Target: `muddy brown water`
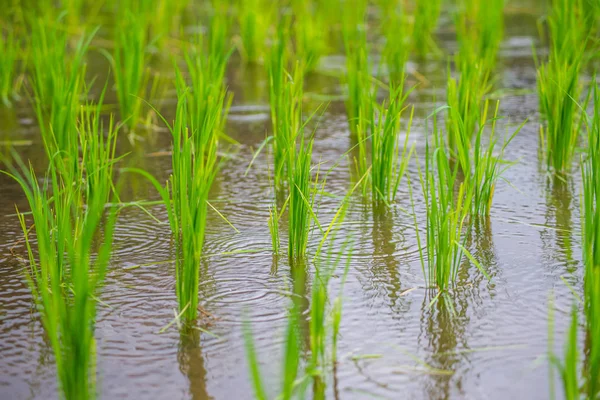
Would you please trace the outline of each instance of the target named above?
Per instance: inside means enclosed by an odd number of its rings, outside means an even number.
[[[491,283],[466,262],[459,272],[457,288],[453,292],[454,316],[439,302],[429,308],[412,219],[402,210],[410,208],[407,182],[401,183],[397,206],[375,214],[356,197],[338,242],[350,236],[355,246],[345,288],[336,381],[328,381],[328,398],[353,399],[381,398],[388,399],[547,399],[552,382],[560,392],[560,382],[549,377],[546,355],[548,342],[548,298],[552,291],[555,296],[557,352],[564,338],[573,297],[563,279],[581,293],[582,279],[579,239],[578,173],[565,183],[549,181],[538,160],[538,118],[534,66],[531,55],[532,44],[543,50],[537,39],[536,19],[542,11],[534,5],[508,9],[506,34],[500,54],[497,88],[530,90],[516,95],[508,91],[501,100],[502,129],[529,121],[508,148],[506,158],[516,161],[497,188],[490,220],[475,227],[469,247],[492,275]],[[284,258],[275,261],[271,253],[267,219],[271,196],[266,157],[262,154],[247,175],[243,175],[253,154],[269,127],[266,81],[260,70],[233,65],[227,81],[235,96],[228,122],[228,133],[241,143],[238,151],[229,158],[219,175],[210,199],[241,233],[236,233],[214,213],[209,216],[205,252],[208,256],[201,267],[200,304],[212,317],[204,317],[202,326],[211,332],[183,341],[174,327],[159,335],[158,331],[172,320],[175,303],[173,250],[164,206],[149,207],[159,223],[137,208],[128,208],[120,215],[110,272],[102,292],[97,324],[98,372],[100,399],[252,399],[242,331],[244,317],[251,321],[261,366],[273,398],[280,383],[283,336],[290,299],[295,297],[308,310],[312,268],[301,286]],[[18,257],[23,251],[22,236],[13,205],[26,209],[25,199],[16,184],[0,174],[0,399],[49,399],[58,398],[52,354],[34,309]],[[446,62],[429,60],[412,66],[432,82],[418,88],[411,97],[417,116],[410,139],[422,156],[425,143],[424,119],[435,107],[434,98],[443,99]],[[314,159],[332,164],[351,146],[342,102],[334,102],[328,107],[316,133]],[[18,150],[42,169],[42,149],[31,109],[22,104],[11,110],[1,109],[0,137],[34,142]],[[163,181],[169,175],[170,157],[151,153],[169,151],[169,134],[161,130],[131,153],[126,163],[147,169]],[[327,191],[341,197],[351,184],[346,161],[327,177]],[[336,95],[343,91],[336,79],[316,75],[308,78],[307,92]],[[131,180],[124,197],[131,199],[157,199],[156,193],[143,181]],[[322,197],[318,217],[325,223],[331,219],[339,200],[334,197]],[[455,49],[447,15],[441,22],[440,43],[444,49]],[[322,59],[322,69],[335,70],[344,64],[340,54]],[[333,295],[340,290],[342,266],[329,286]],[[418,222],[424,228],[424,203],[416,198]],[[169,92],[163,107],[168,114],[175,100]],[[415,180],[418,175],[414,161],[408,174]],[[311,249],[318,243],[319,235],[311,236]]]

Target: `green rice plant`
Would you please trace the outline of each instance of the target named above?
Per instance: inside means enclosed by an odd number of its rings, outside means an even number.
[[[28,283],[41,316],[42,322],[54,354],[60,390],[64,399],[90,399],[96,397],[94,324],[99,291],[103,283],[111,252],[116,209],[111,212],[108,220],[104,221],[105,206],[114,191],[113,168],[117,133],[111,119],[105,136],[100,118],[101,99],[97,106],[90,105],[82,109],[78,126],[81,164],[77,177],[64,177],[51,162],[44,183],[39,183],[33,169],[27,166],[15,155],[19,168],[11,167],[11,173],[5,172],[19,183],[28,201],[33,225],[29,228],[27,217],[17,209],[25,239],[29,265],[25,270]],[[29,233],[35,228],[35,241]]]
[[[244,61],[248,63],[259,63],[265,56],[265,48],[267,39],[275,11],[272,3],[266,0],[237,0],[237,20],[239,27],[239,38],[236,38],[237,47]]]
[[[371,186],[374,203],[381,202],[388,204],[395,200],[397,190],[407,168],[414,147],[409,149],[408,143],[414,110],[414,108],[411,109],[409,118],[406,124],[405,138],[401,147],[398,136],[401,128],[402,113],[406,110],[405,102],[409,93],[404,93],[401,85],[396,88],[391,87],[389,98],[380,105],[375,106],[376,115],[371,119],[375,120],[372,127],[371,164]]]
[[[509,165],[502,160],[505,149],[524,126],[524,122],[508,137],[498,149],[498,139],[496,133],[496,124],[499,118],[498,111],[500,106],[497,101],[492,118],[488,121],[489,102],[486,101],[480,119],[479,125],[472,143],[468,133],[464,131],[466,125],[463,121],[461,115],[451,108],[448,109],[449,119],[453,125],[449,129],[455,132],[454,149],[450,148],[450,153],[453,160],[457,162],[464,177],[465,184],[472,186],[473,197],[472,206],[473,214],[488,216],[490,212],[496,184]],[[486,128],[491,122],[491,127],[487,144],[484,144],[483,139]]]
[[[387,65],[389,81],[397,85],[404,85],[406,75],[405,70],[405,65],[409,57],[413,32],[413,22],[406,13],[405,10],[400,7],[401,3],[399,3],[394,0],[387,0],[384,10],[385,14],[383,29],[385,38],[385,46],[383,52],[383,56]]]
[[[76,124],[78,109],[81,99],[87,92],[84,81],[86,68],[84,58],[95,31],[88,35],[84,35],[78,40],[72,56],[67,53],[67,34],[57,22],[49,23],[41,19],[37,19],[32,22],[31,49],[32,56],[31,69],[34,108],[37,117],[44,146],[48,158],[65,178],[69,175],[74,175],[77,167],[78,151],[78,138]]]
[[[225,64],[229,54],[224,47],[225,30],[218,20],[213,20],[208,41],[201,37],[196,48],[189,48],[185,56],[191,80],[191,86],[187,85],[181,71],[176,67],[176,79],[178,99],[175,119],[172,125],[161,117],[171,133],[173,146],[172,161],[172,174],[164,188],[148,174],[142,171],[138,171],[152,181],[161,195],[166,206],[178,256],[176,262],[176,290],[179,306],[179,315],[185,322],[187,326],[197,318],[199,297],[199,271],[204,243],[209,192],[219,169],[220,159],[217,154],[219,139],[224,133],[224,125],[231,101],[223,82]]]
[[[459,45],[459,57],[464,58],[466,63],[475,64],[476,68],[481,69],[483,76],[490,76],[496,66],[497,54],[503,37],[504,27],[503,16],[505,0],[493,0],[489,1],[475,0],[459,0],[459,11],[456,18],[457,34],[457,38]],[[461,67],[467,66],[463,63],[456,63]]]
[[[279,226],[279,216],[276,205],[269,208],[269,216],[268,223],[272,244],[273,254],[278,255],[280,247]]]
[[[343,27],[343,34],[346,57],[346,69],[344,78],[347,89],[347,95],[345,103],[349,126],[353,143],[353,148],[357,149],[354,162],[358,179],[363,181],[363,196],[367,196],[368,181],[361,178],[367,175],[369,170],[367,157],[368,153],[368,138],[373,133],[368,130],[374,123],[373,100],[376,96],[377,88],[371,75],[365,29],[366,4],[365,0],[357,0],[353,7],[344,8],[345,15]]]
[[[414,13],[414,25],[412,42],[413,44],[413,48],[419,56],[424,57],[431,52],[439,52],[439,48],[436,44],[434,36],[441,10],[442,0],[416,0],[416,3]]]
[[[449,109],[448,115],[446,120],[447,142],[448,147],[452,155],[460,160],[464,159],[472,147],[474,138],[478,130],[478,124],[481,120],[482,103],[484,95],[489,91],[489,87],[487,75],[483,70],[465,60],[457,58],[457,62],[463,62],[462,67],[460,67],[460,75],[458,79],[452,77],[448,73],[447,90],[447,101]],[[461,163],[460,167],[467,171],[469,166]]]
[[[112,55],[105,53],[111,63],[112,67],[122,124],[130,131],[130,138],[135,137],[135,129],[140,121],[142,104],[147,94],[147,88],[150,78],[150,74],[147,67],[149,58],[146,53],[148,30],[148,16],[143,12],[135,14],[127,9],[122,12],[122,16],[115,26],[115,49]]]
[[[594,96],[594,113],[588,125],[588,154],[581,168],[583,187],[581,206],[582,224],[583,258],[585,270],[584,277],[584,298],[588,344],[587,358],[584,372],[586,379],[586,384],[589,398],[596,398],[600,392],[600,344],[599,340],[600,330],[600,93],[596,83],[593,90]]]
[[[453,167],[437,128],[437,122],[434,122],[434,147],[432,152],[428,141],[426,148],[424,173],[419,166],[419,176],[426,207],[426,221],[425,254],[421,245],[422,241],[415,214],[415,227],[417,231],[417,238],[423,272],[428,285],[434,287],[439,291],[435,299],[446,292],[455,281],[464,253],[489,280],[489,276],[477,261],[472,257],[465,247],[467,236],[464,231],[468,225],[473,193],[473,186],[457,180],[458,166]],[[427,257],[427,268],[424,264]]]
[[[276,41],[271,48],[268,57],[269,95],[273,140],[274,176],[274,182],[276,190],[283,188],[287,174],[286,155],[292,144],[294,136],[301,125],[302,93],[302,77],[300,76],[300,82],[293,83],[287,71],[290,56],[287,45],[289,37],[289,20],[284,18],[279,22]]]
[[[561,174],[569,171],[579,136],[580,122],[580,108],[577,104],[580,98],[580,76],[584,52],[580,50],[585,47],[587,35],[586,26],[581,15],[581,0],[554,0],[551,4],[551,11],[548,17],[549,43],[549,54],[547,62],[541,64],[535,60],[538,65],[537,78],[537,87],[540,104],[540,110],[545,119],[545,127],[541,127],[541,152],[546,160],[548,170],[552,170],[556,173]]]
[[[20,46],[18,38],[15,35],[13,29],[5,33],[0,32],[0,54],[3,54],[0,58],[0,98],[6,107],[11,107],[11,99],[18,99],[18,94],[19,84],[17,81],[17,66],[20,50]]]
[[[318,63],[320,58],[326,51],[327,45],[326,38],[323,34],[327,29],[323,14],[319,12],[319,2],[303,0],[292,0],[291,5],[294,16],[294,34],[296,49],[296,55],[302,62],[306,72],[312,71]]]

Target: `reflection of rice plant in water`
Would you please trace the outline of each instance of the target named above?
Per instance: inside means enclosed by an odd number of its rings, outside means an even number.
[[[0,54],[3,54],[0,58],[0,99],[6,107],[11,107],[11,99],[18,99],[18,93],[19,85],[17,81],[17,64],[20,54],[20,44],[12,29],[5,34],[0,30]]]
[[[549,48],[548,60],[538,65],[537,80],[537,86],[541,112],[545,119],[545,126],[541,128],[541,150],[547,164],[547,168],[559,173],[564,173],[569,171],[579,136],[580,124],[580,108],[577,103],[581,94],[580,87],[580,74],[583,63],[584,53],[581,49],[585,46],[587,37],[586,26],[581,15],[582,6],[581,0],[553,0],[551,6],[550,15],[548,16]]]
[[[116,132],[111,118],[106,130],[100,121],[101,99],[97,106],[90,105],[82,110],[78,124],[79,150],[74,161],[79,164],[77,176],[65,176],[51,163],[44,184],[39,184],[32,169],[28,169],[17,157],[21,169],[13,168],[11,174],[24,191],[30,206],[33,226],[27,227],[27,216],[19,214],[28,253],[27,277],[35,301],[40,311],[42,322],[54,354],[60,390],[66,399],[88,399],[96,397],[94,322],[96,318],[97,296],[104,279],[111,252],[114,222],[116,215],[113,211],[107,221],[103,221],[105,206],[113,190],[113,171],[116,137]],[[35,229],[35,242],[30,235],[31,229]]]

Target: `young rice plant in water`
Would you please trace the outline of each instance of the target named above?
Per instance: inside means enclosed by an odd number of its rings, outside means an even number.
[[[102,97],[97,106],[88,105],[81,112],[78,124],[79,150],[74,161],[78,163],[77,176],[65,176],[51,163],[44,183],[40,185],[32,168],[27,168],[17,155],[16,159],[20,168],[12,168],[11,176],[19,183],[25,194],[29,204],[35,232],[35,240],[30,234],[26,215],[18,213],[24,235],[29,264],[25,272],[28,282],[41,315],[42,322],[54,354],[60,390],[66,399],[91,399],[96,397],[94,324],[96,319],[97,296],[104,279],[111,252],[114,224],[116,215],[113,211],[107,221],[103,222],[104,209],[113,191],[113,171],[116,137],[116,131],[111,117],[105,133],[100,118]]]

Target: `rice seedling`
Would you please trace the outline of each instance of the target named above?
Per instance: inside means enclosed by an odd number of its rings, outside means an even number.
[[[275,12],[273,4],[265,0],[239,0],[237,3],[237,20],[239,27],[239,36],[236,40],[237,46],[243,60],[248,63],[258,63],[265,57],[264,50],[272,19]]]
[[[600,333],[600,202],[600,92],[596,84],[593,91],[594,95],[594,112],[588,127],[588,154],[581,168],[583,188],[581,207],[584,272],[584,298],[586,321],[586,328],[588,340],[587,359],[585,364],[584,373],[589,398],[596,398],[600,390],[600,344],[598,340]]]
[[[538,65],[537,78],[537,87],[540,104],[540,110],[545,119],[545,127],[540,128],[541,142],[541,151],[546,161],[548,170],[552,170],[556,173],[561,174],[569,171],[579,136],[580,120],[580,108],[577,103],[580,99],[580,74],[583,62],[584,51],[578,50],[585,46],[587,36],[586,27],[581,15],[581,0],[556,0],[551,2],[551,10],[548,19],[549,41],[549,54],[547,62]]]
[[[199,297],[199,271],[204,243],[209,192],[219,169],[220,159],[217,153],[219,139],[223,134],[225,120],[231,103],[231,96],[228,95],[223,83],[225,63],[229,53],[224,48],[225,31],[219,20],[213,20],[208,41],[201,37],[196,48],[189,49],[185,56],[191,80],[191,86],[187,85],[181,72],[177,69],[177,89],[178,99],[174,123],[170,124],[161,116],[171,133],[173,146],[172,161],[172,173],[164,189],[153,177],[143,171],[138,171],[152,181],[161,195],[166,206],[178,256],[176,262],[176,290],[179,306],[179,316],[183,319],[187,326],[197,318]]]
[[[327,28],[323,20],[323,15],[320,11],[318,2],[299,0],[293,0],[291,5],[294,16],[294,34],[296,49],[296,55],[302,62],[306,72],[312,71],[318,63],[321,56],[325,53],[327,45],[323,33]]]
[[[33,100],[43,142],[48,158],[61,173],[66,176],[73,176],[77,167],[78,151],[78,137],[76,127],[77,114],[81,99],[87,90],[84,83],[85,73],[85,65],[84,58],[90,42],[96,32],[82,36],[78,41],[72,56],[67,55],[67,36],[64,30],[54,24],[49,24],[40,19],[36,19],[33,24],[31,36]]]
[[[301,82],[290,83],[290,78],[286,70],[289,62],[289,50],[287,46],[289,35],[289,21],[284,18],[278,24],[277,38],[268,55],[269,95],[273,138],[274,182],[276,191],[284,187],[285,178],[287,174],[286,155],[292,145],[293,140],[302,123],[302,77],[297,75]]]
[[[371,164],[370,171],[372,194],[374,203],[381,202],[388,204],[395,200],[398,187],[407,167],[414,147],[409,149],[408,140],[412,123],[414,108],[411,109],[406,128],[405,138],[401,147],[398,136],[400,131],[402,114],[406,109],[405,103],[408,93],[404,93],[401,85],[396,88],[391,87],[389,98],[380,105],[375,106],[376,115],[371,118],[374,122],[372,126]]]
[[[459,11],[456,19],[457,33],[457,37],[459,44],[459,57],[465,59],[465,63],[457,63],[459,67],[463,68],[468,65],[475,64],[476,68],[481,69],[482,76],[490,76],[496,64],[497,54],[503,37],[504,27],[503,16],[505,0],[480,1],[482,0],[461,0],[459,3]]]
[[[559,373],[560,378],[563,384],[564,396],[565,400],[577,400],[581,398],[581,394],[579,374],[579,353],[577,336],[578,322],[577,310],[574,306],[571,315],[571,323],[568,332],[565,348],[564,360],[562,361],[554,354],[553,347],[554,315],[553,306],[552,301],[549,306],[549,357],[551,368],[550,381],[553,382],[553,369],[556,369]],[[551,385],[551,398],[554,398],[554,390]],[[586,397],[592,400],[595,396]]]
[[[489,102],[486,100],[473,143],[465,129],[466,125],[455,109],[449,108],[448,112],[449,116],[448,120],[453,124],[449,129],[454,133],[454,147],[449,150],[453,160],[457,161],[459,167],[464,176],[464,184],[472,186],[473,195],[472,212],[478,215],[489,215],[491,208],[494,193],[497,182],[508,167],[502,159],[505,149],[524,126],[524,121],[504,142],[497,150],[498,141],[496,127],[498,119],[499,102],[496,102],[492,118],[488,121]],[[487,126],[491,123],[487,145],[482,141]]]
[[[111,63],[117,95],[122,124],[130,131],[130,140],[135,137],[135,129],[140,121],[143,100],[146,96],[150,75],[147,65],[148,57],[146,53],[148,29],[148,16],[143,12],[135,14],[130,9],[125,9],[122,16],[116,25],[115,38],[115,49],[112,55],[105,53]]]
[[[357,176],[359,180],[368,174],[368,139],[371,133],[368,129],[374,125],[373,101],[376,97],[377,88],[371,75],[365,29],[366,2],[358,0],[354,7],[345,7],[346,13],[343,26],[343,33],[346,57],[345,83],[347,87],[347,97],[345,103],[349,126],[353,143],[357,151],[354,160]],[[363,179],[363,197],[367,194],[367,181]]]
[[[15,35],[12,29],[6,33],[0,32],[0,52],[2,56],[0,59],[0,98],[5,107],[11,107],[11,99],[18,99],[18,94],[19,84],[17,81],[17,63],[19,58],[20,48],[19,40]]]
[[[431,153],[429,142],[426,147],[425,164],[424,172],[419,167],[419,176],[426,207],[426,220],[425,253],[421,246],[421,236],[415,216],[415,223],[422,267],[428,285],[438,289],[438,296],[446,292],[455,281],[464,253],[489,280],[487,274],[479,264],[470,254],[465,247],[467,236],[464,231],[467,226],[473,198],[473,186],[457,180],[458,166],[453,167],[446,149],[443,145],[434,119],[434,147]],[[424,265],[427,257],[427,267]]]
[[[439,52],[438,46],[436,44],[434,36],[441,10],[442,0],[416,0],[414,15],[414,25],[412,43],[413,41],[413,48],[419,56],[424,57],[431,52]]]
[[[384,26],[385,46],[383,52],[383,56],[387,65],[389,81],[397,85],[404,85],[406,75],[405,70],[405,65],[409,57],[411,49],[411,42],[413,31],[413,21],[411,21],[403,8],[395,1],[388,0],[384,7],[385,17],[383,22]]]
[[[112,248],[113,230],[116,218],[116,207],[103,223],[105,206],[114,191],[113,170],[117,132],[111,119],[107,128],[106,137],[100,118],[102,97],[97,105],[82,108],[78,125],[80,145],[78,176],[64,177],[51,162],[44,183],[39,183],[33,169],[27,166],[16,156],[18,167],[11,167],[11,172],[5,172],[19,183],[28,201],[33,225],[29,227],[26,215],[17,211],[25,238],[29,266],[24,270],[54,355],[60,390],[65,399],[88,399],[96,397],[94,324],[99,291],[103,283]],[[35,229],[35,241],[29,232]]]
[[[271,239],[272,244],[273,254],[278,255],[280,247],[279,226],[279,216],[276,205],[269,208],[269,216],[268,223]]]

